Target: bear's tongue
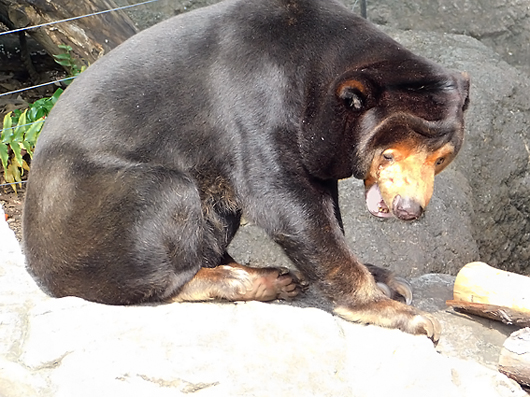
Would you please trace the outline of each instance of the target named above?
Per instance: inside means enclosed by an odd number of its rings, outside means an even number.
[[[383,218],[387,218],[392,217],[392,215],[389,209],[382,198],[378,184],[373,184],[370,188],[366,193],[366,204],[369,211],[372,215]]]

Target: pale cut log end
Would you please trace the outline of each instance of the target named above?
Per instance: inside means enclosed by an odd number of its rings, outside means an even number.
[[[524,313],[530,313],[530,278],[528,277],[494,268],[482,262],[473,262],[464,266],[457,275],[454,286],[454,300],[464,302],[488,304],[505,307]]]
[[[530,328],[527,327],[514,332],[505,342],[501,351],[499,359],[499,371],[526,387],[530,387]]]

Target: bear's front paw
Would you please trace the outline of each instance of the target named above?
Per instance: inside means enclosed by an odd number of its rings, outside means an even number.
[[[436,344],[441,334],[441,326],[438,320],[430,314],[398,302],[388,299],[383,299],[372,302],[356,307],[352,307],[340,305],[334,309],[334,313],[343,318],[349,321],[376,325],[388,328],[396,328],[408,333],[419,335],[425,335],[431,339]]]

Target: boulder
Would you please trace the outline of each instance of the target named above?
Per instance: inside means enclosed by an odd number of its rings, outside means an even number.
[[[526,0],[468,0],[464,2],[458,2],[446,0],[429,0],[425,1],[409,0],[396,1],[390,0],[367,1],[367,18],[377,24],[402,30],[431,31],[442,33],[460,34],[475,38],[498,53],[506,62],[530,74],[530,53],[528,46],[530,39],[530,3]],[[220,0],[159,0],[154,2],[125,10],[141,30],[170,16],[216,3]],[[359,0],[340,0],[355,13],[361,14]],[[123,6],[138,3],[133,0],[115,0],[116,5]]]
[[[383,0],[373,1],[367,0],[367,17],[374,23],[403,30],[411,30],[432,31],[466,35],[477,39],[498,53],[508,63],[530,74],[530,53],[528,45],[530,41],[530,3],[526,0],[469,0],[462,2],[458,2],[446,0],[429,0],[425,1],[405,0],[397,2],[392,0]],[[359,12],[359,0],[344,0],[344,3]]]
[[[183,13],[198,8],[214,4],[221,0],[157,0],[157,1],[126,9],[125,11],[133,21],[137,27],[142,30],[171,16]],[[114,3],[118,6],[127,6],[142,3],[135,0],[114,0]]]
[[[529,165],[530,143],[530,77],[502,60],[499,55],[473,38],[449,34],[408,32],[385,28],[386,32],[411,50],[450,68],[469,72],[471,79],[470,106],[466,116],[466,138],[462,149],[454,162],[436,177],[434,194],[424,217],[413,223],[406,223],[394,219],[382,220],[371,216],[365,209],[363,183],[352,178],[340,182],[340,200],[347,240],[362,261],[387,267],[406,278],[431,272],[454,274],[466,263],[479,259],[493,266],[525,274],[530,273],[530,182]],[[267,239],[254,225],[245,225],[231,246],[231,252],[236,259],[262,264],[289,264],[279,248],[262,244]]]
[[[499,0],[472,0],[462,3],[441,0],[396,2],[384,0],[377,2],[368,2],[368,19],[383,26],[384,30],[411,50],[451,68],[467,71],[471,77],[471,104],[467,116],[467,135],[465,145],[454,164],[437,177],[434,195],[424,218],[411,225],[371,218],[363,209],[363,189],[357,180],[345,180],[341,187],[342,210],[345,215],[347,236],[361,260],[384,266],[404,276],[413,276],[431,272],[455,274],[465,263],[479,259],[500,268],[525,274],[530,274],[530,180],[528,160],[530,151],[530,65],[528,43],[530,39],[530,4],[525,0],[513,0],[506,2]],[[257,252],[248,252],[249,242],[264,239],[263,233],[249,225],[236,239],[231,250],[238,259],[262,264],[289,264],[280,251],[268,243],[266,248],[257,247]],[[195,2],[184,0],[173,2],[162,0],[157,3],[135,8],[133,17],[142,28],[172,15],[217,2],[217,0],[202,0]],[[344,0],[346,5],[358,12],[358,1]],[[401,31],[394,28],[436,31],[419,33]],[[478,38],[483,43],[466,36],[446,34],[441,32],[460,33]],[[271,255],[262,256],[263,249]],[[119,0],[125,4],[130,0]]]
[[[409,396],[500,396],[523,397],[527,394],[514,382],[494,369],[476,362],[459,358],[451,341],[440,341],[450,353],[446,356],[437,352],[427,337],[409,335],[399,331],[349,323],[321,309],[269,303],[194,303],[147,305],[126,307],[101,305],[73,297],[55,299],[44,294],[25,270],[23,256],[13,233],[8,227],[0,209],[0,393],[1,397],[140,396],[182,396],[192,394],[203,396],[357,396],[396,395],[397,390]],[[431,275],[427,288],[441,293],[429,297],[432,309],[442,304],[452,280],[444,276]],[[480,327],[478,335],[488,335],[492,332],[486,327]],[[451,318],[443,323],[451,330]],[[470,350],[467,343],[461,350]]]

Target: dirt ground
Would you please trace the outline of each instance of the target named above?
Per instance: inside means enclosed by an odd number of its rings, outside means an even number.
[[[20,242],[22,239],[22,216],[24,197],[25,189],[24,185],[18,185],[16,194],[10,187],[0,187],[0,202],[6,215],[8,226],[14,231],[17,238]]]

